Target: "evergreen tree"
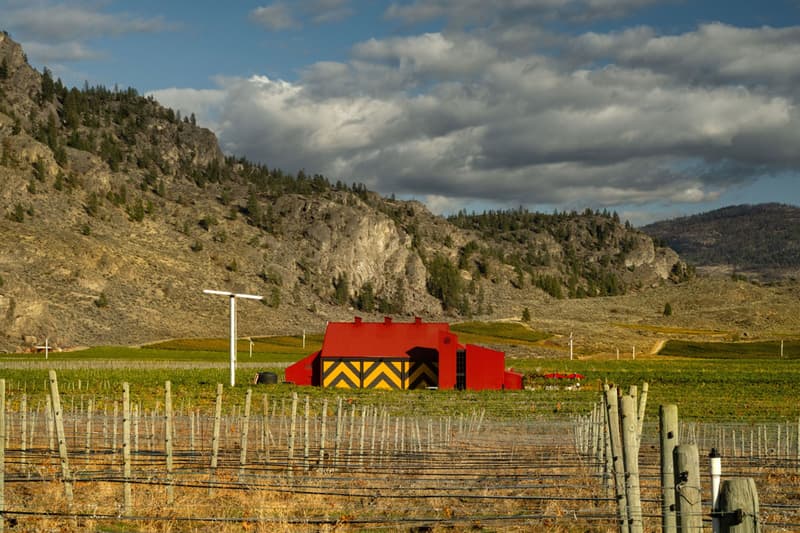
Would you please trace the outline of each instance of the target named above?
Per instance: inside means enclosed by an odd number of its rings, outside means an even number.
[[[255,188],[251,187],[249,193],[246,206],[247,215],[251,223],[256,226],[260,226],[262,222],[262,213],[258,197],[256,193]]]
[[[52,101],[53,97],[54,97],[56,88],[53,80],[51,72],[46,66],[43,71],[41,82],[41,90],[40,95],[42,103]]]
[[[340,273],[338,277],[334,281],[334,300],[337,304],[342,305],[347,304],[349,297],[349,284],[348,280],[345,276],[344,273]]]
[[[372,312],[375,307],[375,293],[374,288],[371,282],[367,281],[362,286],[357,299],[357,308],[366,312]]]
[[[462,281],[457,267],[446,257],[438,253],[432,260],[428,268],[428,273],[427,288],[429,293],[441,301],[444,309],[458,309],[462,303]]]

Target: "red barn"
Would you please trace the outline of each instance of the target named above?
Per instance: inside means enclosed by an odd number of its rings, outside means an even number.
[[[301,385],[349,388],[413,389],[434,387],[444,389],[522,389],[522,375],[504,368],[504,353],[475,345],[461,345],[447,323],[425,323],[418,317],[413,323],[395,323],[389,317],[382,322],[364,322],[357,316],[354,321],[328,323],[321,350],[311,354],[286,369],[286,381]]]

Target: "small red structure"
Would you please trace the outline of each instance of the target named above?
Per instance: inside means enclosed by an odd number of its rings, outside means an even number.
[[[461,345],[447,323],[424,323],[419,317],[410,323],[395,323],[388,317],[382,322],[364,322],[357,316],[353,322],[328,323],[321,351],[313,353],[286,369],[286,381],[301,385],[349,388],[413,389],[430,388],[479,390],[486,389],[522,389],[522,374],[504,369],[504,353],[476,345]]]

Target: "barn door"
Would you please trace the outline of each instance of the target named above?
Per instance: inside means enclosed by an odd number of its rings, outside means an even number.
[[[456,389],[461,390],[466,390],[466,379],[467,368],[466,360],[467,362],[466,354],[466,350],[456,350]]]

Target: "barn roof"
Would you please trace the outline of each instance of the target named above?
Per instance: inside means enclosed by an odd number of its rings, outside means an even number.
[[[332,322],[327,325],[321,352],[321,357],[376,357],[409,358],[408,352],[414,348],[420,347],[438,349],[443,335],[450,333],[449,325],[445,323],[425,323],[419,318],[410,323],[395,323],[389,317],[382,322],[364,322],[357,316],[353,322]]]

